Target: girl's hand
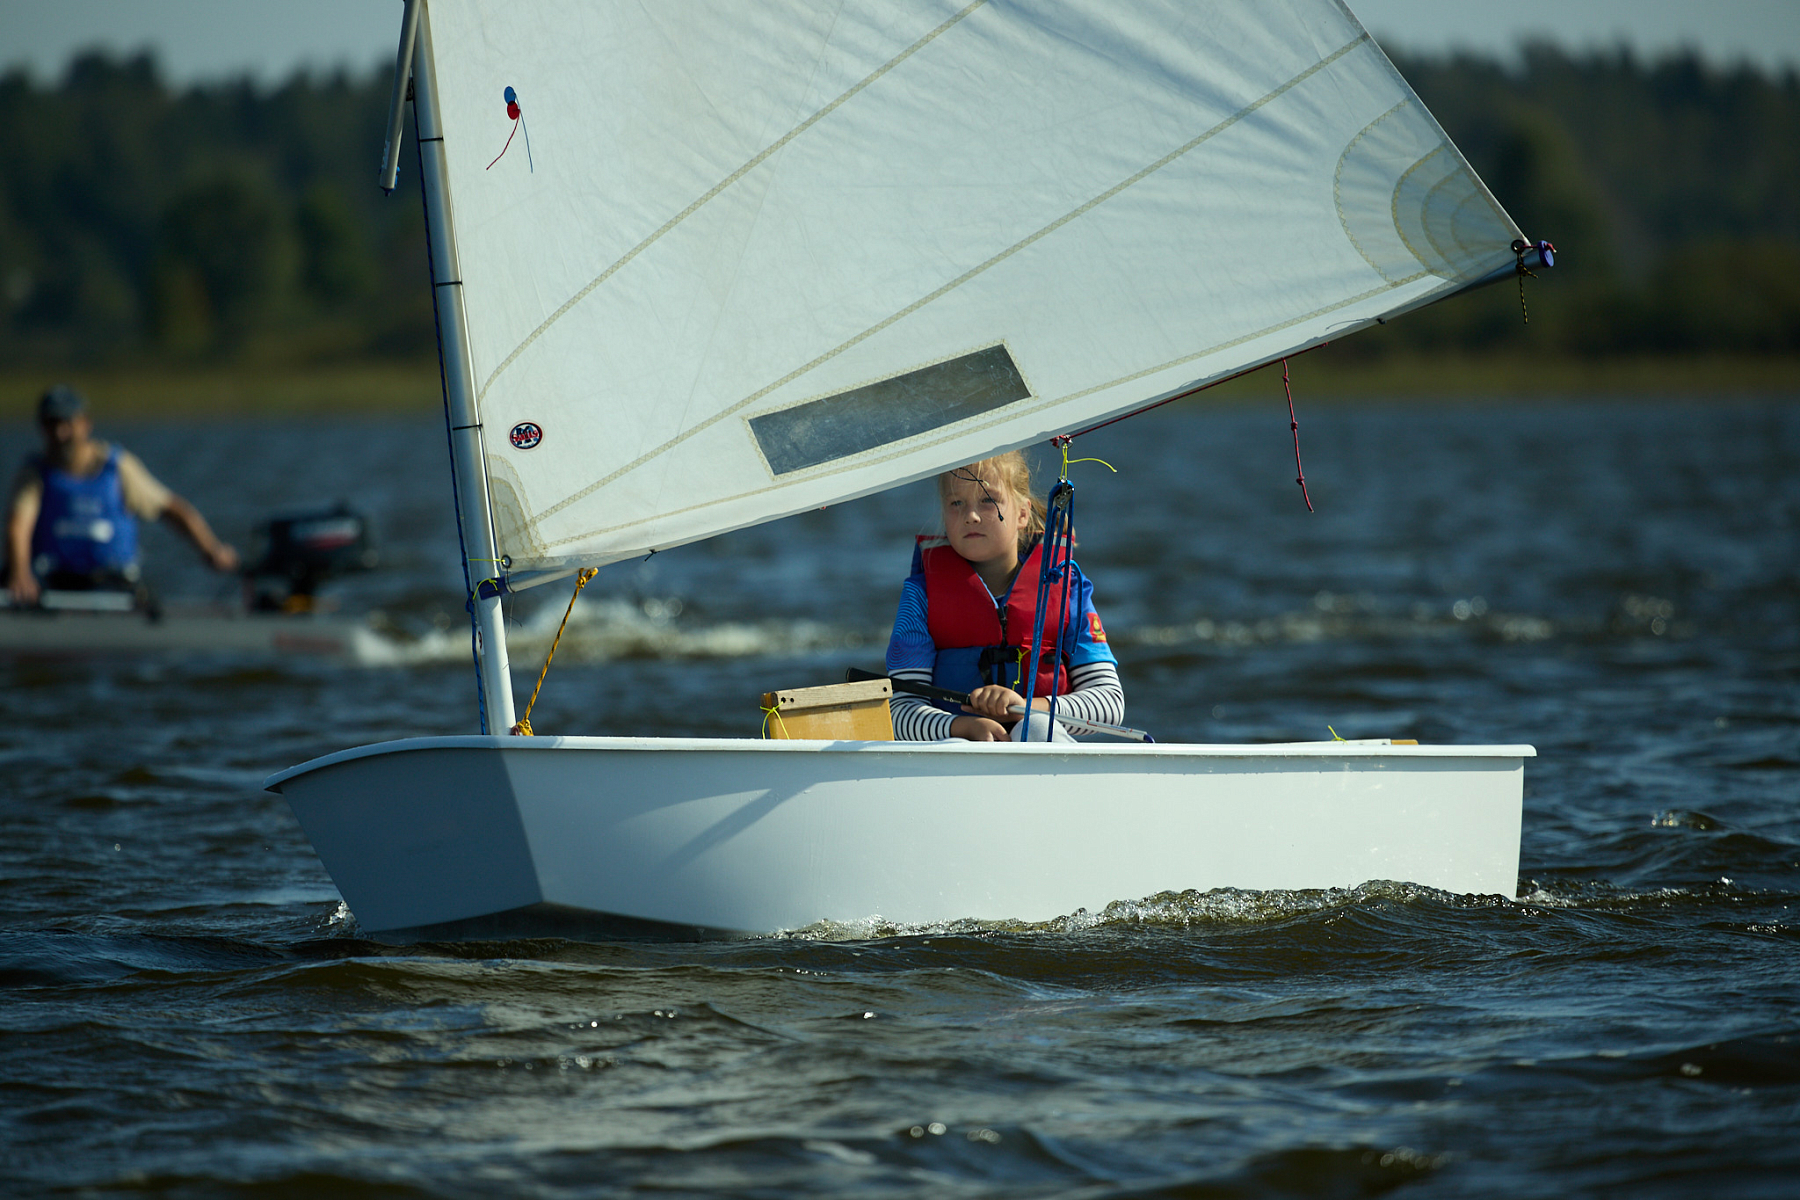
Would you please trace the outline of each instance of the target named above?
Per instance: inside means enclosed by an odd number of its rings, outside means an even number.
[[[977,742],[1010,741],[1010,735],[1006,727],[995,721],[981,716],[964,715],[954,717],[950,732],[954,737]]]
[[[1011,706],[1024,706],[1025,700],[1021,694],[1003,685],[986,685],[972,691],[965,709],[1003,722],[1009,725],[1017,721],[1019,716],[1009,711]],[[1035,697],[1032,706],[1035,711],[1047,710],[1049,702],[1043,697]]]

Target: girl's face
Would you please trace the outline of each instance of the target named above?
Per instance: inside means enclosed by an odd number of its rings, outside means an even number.
[[[985,483],[953,475],[942,488],[942,507],[945,530],[951,545],[965,560],[975,564],[998,563],[1016,565],[1021,534],[1029,519],[1029,507],[1000,483],[989,481]]]

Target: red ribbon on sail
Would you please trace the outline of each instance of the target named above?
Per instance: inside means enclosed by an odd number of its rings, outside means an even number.
[[[489,170],[504,156],[514,137],[524,126],[522,111],[515,89],[510,85],[504,88],[503,95],[507,114],[513,123],[512,128],[501,151],[483,170]],[[534,174],[534,165],[531,154],[528,128],[525,128],[525,142],[528,159],[528,169]]]

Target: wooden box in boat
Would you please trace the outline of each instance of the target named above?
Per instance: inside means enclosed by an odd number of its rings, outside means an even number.
[[[764,736],[776,739],[843,740],[894,740],[889,701],[893,691],[890,681],[882,679],[785,690],[762,694],[762,710],[768,718],[764,723]]]

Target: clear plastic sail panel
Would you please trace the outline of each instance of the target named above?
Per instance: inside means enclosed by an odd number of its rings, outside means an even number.
[[[513,571],[605,563],[878,490],[987,454],[1081,427],[1334,337],[1509,267],[1518,231],[1351,13],[1330,0],[1205,5],[1137,0],[1106,3],[619,3],[567,0],[489,5],[430,0],[426,45],[442,116],[473,376],[498,539]]]

